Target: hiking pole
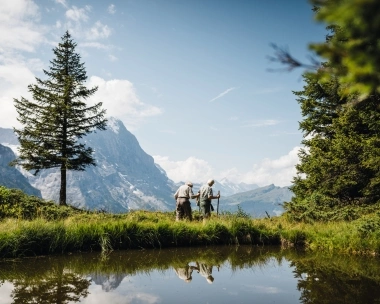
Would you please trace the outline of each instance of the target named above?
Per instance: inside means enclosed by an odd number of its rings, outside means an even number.
[[[218,196],[217,205],[217,217],[218,217],[219,203],[219,198]],[[218,195],[220,195],[220,191],[218,191]]]

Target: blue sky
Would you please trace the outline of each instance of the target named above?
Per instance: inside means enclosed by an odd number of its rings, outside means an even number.
[[[254,183],[263,186],[273,183],[280,186],[290,185],[298,159],[297,154],[302,138],[297,124],[301,119],[299,106],[292,91],[302,89],[301,70],[290,72],[271,72],[267,70],[283,67],[267,60],[272,54],[271,42],[287,49],[302,61],[308,61],[308,43],[323,41],[326,33],[324,26],[315,22],[310,4],[302,0],[246,0],[125,0],[121,1],[27,0],[13,0],[1,4],[0,15],[0,127],[17,127],[16,114],[12,100],[22,96],[28,98],[27,85],[33,83],[35,76],[45,78],[41,70],[48,68],[49,62],[53,57],[52,48],[56,46],[65,31],[69,30],[77,44],[88,74],[88,86],[98,85],[99,89],[90,102],[102,101],[109,115],[119,118],[137,138],[141,146],[167,173],[173,181],[188,180],[203,182],[210,178],[220,179],[226,178],[234,182]]]

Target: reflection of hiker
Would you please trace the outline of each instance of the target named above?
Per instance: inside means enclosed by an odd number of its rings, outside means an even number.
[[[197,197],[198,195],[199,194],[195,195],[194,194],[192,190],[193,184],[190,182],[186,182],[185,184],[179,187],[174,196],[174,197],[176,201],[176,219],[177,221],[184,218],[188,218],[191,222],[192,218],[192,211],[190,203],[190,198],[192,199]]]
[[[214,278],[212,275],[212,270],[213,266],[207,265],[209,264],[201,263],[196,262],[199,274],[206,278],[207,282],[210,284],[212,284],[214,280]]]
[[[211,200],[213,199],[217,199],[221,198],[219,192],[218,195],[214,196],[213,194],[212,185],[214,184],[214,180],[210,178],[206,184],[201,187],[199,191],[200,195],[199,198],[200,204],[200,208],[204,219],[209,218],[211,215]]]
[[[192,280],[192,273],[194,269],[198,269],[197,267],[193,266],[191,266],[187,264],[185,267],[178,268],[174,268],[175,271],[179,278],[183,280],[188,283]]]

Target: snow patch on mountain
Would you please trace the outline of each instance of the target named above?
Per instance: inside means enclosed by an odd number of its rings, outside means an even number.
[[[107,124],[107,128],[108,128],[114,132],[114,133],[118,134],[119,133],[120,125],[119,127],[119,122],[116,118],[112,117],[108,118]]]

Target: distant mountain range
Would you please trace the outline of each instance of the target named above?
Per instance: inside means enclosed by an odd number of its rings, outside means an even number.
[[[97,166],[86,167],[86,171],[68,171],[67,178],[67,202],[72,205],[93,210],[103,210],[111,212],[124,212],[138,209],[167,211],[175,209],[174,193],[183,182],[175,183],[167,177],[166,173],[159,165],[154,163],[153,158],[142,150],[135,136],[127,130],[120,120],[109,118],[107,130],[89,134],[84,138],[84,142],[94,149],[94,155]],[[16,157],[9,147],[16,151],[18,141],[12,129],[0,128],[0,143],[8,147],[0,146],[0,170],[5,173],[0,175],[0,185],[4,185],[10,188],[19,188],[30,194],[41,196],[46,199],[58,201],[60,182],[60,174],[58,169],[43,170],[36,176],[20,168],[9,167],[8,163]],[[282,212],[282,208],[277,204],[290,199],[291,195],[289,190],[272,185],[259,188],[256,184],[233,183],[225,179],[215,182],[213,188],[215,192],[220,191],[222,196],[220,200],[220,210],[235,211],[238,203],[247,212],[255,216],[262,215],[266,211],[271,215]],[[202,184],[194,184],[194,191],[198,190]]]
[[[231,182],[226,178],[223,178],[220,182],[216,180],[212,188],[215,193],[216,194],[219,190],[222,196],[229,196],[238,193],[256,189],[260,187],[259,186],[255,184],[238,183],[238,184]],[[193,192],[197,192],[203,184],[199,183],[193,183]],[[175,183],[175,186],[178,187],[186,182],[178,182],[180,183]]]
[[[267,186],[244,192],[235,194],[227,197],[221,197],[219,206],[221,211],[228,211],[233,212],[237,211],[239,205],[243,211],[254,217],[264,217],[268,215],[273,216],[279,215],[284,212],[283,203],[291,200],[293,193],[286,187],[279,187],[272,184]],[[212,205],[215,205],[214,201]]]

